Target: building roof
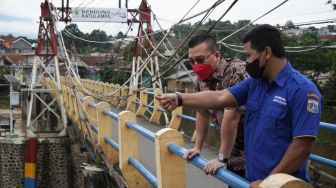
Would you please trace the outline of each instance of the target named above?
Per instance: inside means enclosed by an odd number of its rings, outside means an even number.
[[[197,76],[196,75],[192,75],[191,78],[189,76],[185,77],[183,77],[176,80],[179,82],[196,82],[197,78]]]
[[[104,56],[86,56],[80,55],[76,57],[80,58],[80,59],[86,64],[89,66],[99,66],[103,64],[112,59],[112,57],[106,56],[108,57]]]
[[[170,75],[164,78],[167,79],[179,79],[179,78],[187,76],[188,78],[188,73],[192,75],[194,75],[194,74],[193,70],[188,70],[190,71],[177,71],[177,72]]]
[[[1,38],[0,39],[0,40],[4,41],[6,43],[16,43],[18,41],[22,40],[30,45],[32,45],[32,44],[23,38],[21,37],[17,38],[13,37],[3,37]]]
[[[324,35],[319,38],[322,40],[326,40],[324,41],[336,39],[336,35],[328,34],[329,35]]]
[[[27,57],[25,55],[19,54],[7,54],[5,55],[7,60],[9,60],[12,64],[19,65],[27,64],[28,62]]]
[[[9,74],[5,74],[7,75],[4,75],[5,79],[10,83],[19,83],[19,82],[16,78],[15,76]]]
[[[6,43],[12,43],[18,39],[19,38],[9,37],[3,37],[1,38],[0,39],[0,40],[4,41]]]

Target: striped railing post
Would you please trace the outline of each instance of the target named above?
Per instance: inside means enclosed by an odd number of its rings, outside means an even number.
[[[36,166],[37,156],[37,148],[38,142],[37,138],[31,138],[27,140],[25,144],[25,150],[24,157],[25,161],[24,168],[24,173],[25,177],[24,182],[24,188],[35,188],[37,184],[37,176],[36,178],[37,170]]]

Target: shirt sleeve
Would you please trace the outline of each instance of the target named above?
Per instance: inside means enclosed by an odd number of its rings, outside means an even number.
[[[229,87],[228,90],[235,98],[237,102],[238,106],[242,106],[245,105],[247,99],[250,86],[252,79],[253,78],[249,78],[244,80],[243,81],[238,83],[239,84],[232,86],[234,87]]]
[[[311,87],[308,86],[300,88],[294,97],[294,102],[292,111],[292,115],[293,127],[292,134],[294,138],[301,137],[316,137],[319,126],[322,106],[321,107],[322,102],[322,98],[315,86]]]
[[[231,74],[227,77],[231,78],[229,80],[229,87],[231,87],[237,84],[243,80],[249,77],[245,69],[245,62],[240,61],[242,60],[234,59],[230,67],[230,71],[227,71]]]

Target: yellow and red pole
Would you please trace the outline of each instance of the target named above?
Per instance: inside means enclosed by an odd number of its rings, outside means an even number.
[[[37,149],[37,142],[38,142],[37,138],[32,138],[28,140],[27,139],[25,146],[25,156],[24,154],[25,160],[25,171],[24,188],[35,188],[37,183],[36,174],[36,167]]]

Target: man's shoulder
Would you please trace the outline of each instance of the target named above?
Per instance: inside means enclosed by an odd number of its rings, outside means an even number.
[[[291,79],[295,82],[291,82],[295,85],[293,86],[300,87],[308,87],[306,86],[312,87],[316,87],[316,85],[307,77],[301,73],[295,70],[294,69],[290,75]]]
[[[300,97],[300,93],[304,95],[305,95],[308,93],[313,93],[319,96],[321,95],[316,85],[308,78],[304,75],[297,71],[293,71],[290,76],[291,76],[292,81],[290,86],[292,90],[292,94],[296,94]]]
[[[243,65],[247,64],[243,61],[237,58],[224,58],[224,61],[228,63],[233,66],[236,65]]]
[[[223,63],[221,65],[220,71],[227,72],[246,74],[246,63],[243,61],[239,59],[235,58],[225,58],[224,60],[223,58]]]

